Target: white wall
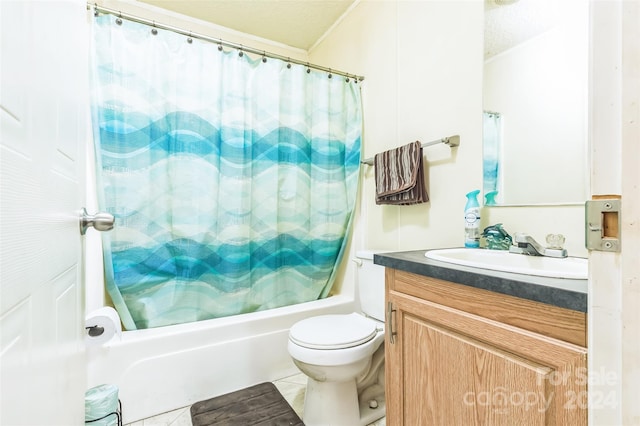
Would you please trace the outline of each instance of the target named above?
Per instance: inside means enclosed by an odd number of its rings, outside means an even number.
[[[428,189],[431,203],[413,206],[375,206],[375,187],[372,167],[363,165],[361,195],[361,229],[364,234],[355,239],[365,248],[405,250],[459,245],[462,241],[462,213],[465,201],[464,193],[481,185],[481,161],[473,162],[473,158],[481,158],[481,106],[481,74],[472,75],[467,71],[481,65],[482,40],[475,36],[482,31],[482,2],[466,2],[463,11],[456,2],[421,2],[361,1],[333,32],[310,52],[310,61],[317,63],[330,63],[333,67],[364,75],[363,92],[364,125],[363,156],[370,157],[378,152],[417,140],[425,142],[456,134],[460,135],[463,148],[455,149],[440,145],[425,149]]]
[[[377,206],[374,201],[375,187],[372,167],[364,166],[361,193],[360,235],[355,237],[356,248],[386,248],[406,250],[461,246],[463,242],[463,213],[467,191],[482,188],[482,81],[483,59],[483,0],[451,1],[433,0],[411,1],[385,1],[363,0],[309,53],[310,61],[366,76],[363,85],[364,131],[364,157],[416,140],[425,142],[456,134],[461,136],[460,147],[451,149],[443,144],[425,148],[427,186],[430,199],[429,203],[414,206]],[[563,233],[567,239],[566,247],[572,255],[584,256],[583,206],[557,206],[553,207],[506,207],[484,208],[482,226],[501,222],[510,233],[527,232],[543,243],[547,233]]]

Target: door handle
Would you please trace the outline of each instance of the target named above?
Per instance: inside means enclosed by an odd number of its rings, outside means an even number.
[[[111,230],[114,226],[114,220],[115,220],[113,215],[105,212],[99,212],[94,215],[89,215],[84,207],[83,207],[81,211],[80,220],[80,231],[81,235],[85,235],[86,232],[89,227],[93,227],[98,231],[106,231]]]
[[[397,311],[393,307],[393,303],[389,301],[387,305],[387,319],[385,327],[386,327],[387,338],[390,344],[395,344],[395,337],[397,334],[397,332],[393,330],[393,314]]]

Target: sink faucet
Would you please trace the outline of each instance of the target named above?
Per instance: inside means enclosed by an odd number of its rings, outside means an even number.
[[[568,256],[567,250],[562,248],[545,248],[529,235],[524,233],[516,233],[513,240],[514,244],[508,250],[513,253],[536,256],[544,256],[562,258]]]

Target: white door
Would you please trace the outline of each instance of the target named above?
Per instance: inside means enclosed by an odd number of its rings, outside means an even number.
[[[607,1],[591,0],[592,7],[591,122],[590,132],[592,160],[591,174],[592,178],[591,188],[592,196],[620,197],[621,201],[621,252],[591,251],[589,258],[590,275],[589,280],[589,424],[593,426],[640,425],[640,171],[640,73],[640,3],[636,1]]]
[[[46,1],[0,0],[0,323],[0,425],[78,425],[84,423],[84,393],[86,389],[86,368],[84,346],[84,287],[82,279],[82,238],[79,233],[78,214],[84,200],[85,148],[87,141],[88,105],[88,61],[86,3],[82,0],[50,0]]]

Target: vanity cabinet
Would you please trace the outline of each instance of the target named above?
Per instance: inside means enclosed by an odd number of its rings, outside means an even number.
[[[388,426],[477,425],[587,425],[586,313],[580,312],[398,270],[386,267],[387,336],[385,344],[386,358],[386,421]]]

